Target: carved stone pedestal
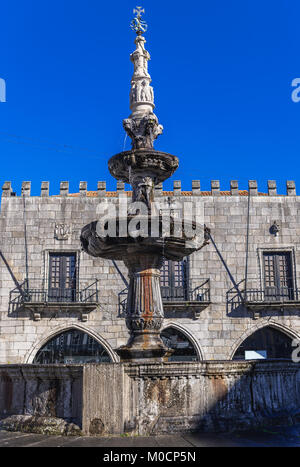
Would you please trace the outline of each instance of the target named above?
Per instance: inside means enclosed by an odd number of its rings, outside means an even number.
[[[123,346],[116,350],[122,361],[136,361],[140,362],[145,361],[149,362],[154,361],[158,361],[168,357],[173,353],[173,349],[168,349],[163,343],[160,336],[160,332],[163,321],[163,307],[160,286],[160,269],[162,265],[163,258],[159,255],[142,254],[141,256],[137,256],[135,249],[124,261],[129,271],[130,281],[127,304],[126,315],[126,324],[131,333],[131,337],[127,345]]]

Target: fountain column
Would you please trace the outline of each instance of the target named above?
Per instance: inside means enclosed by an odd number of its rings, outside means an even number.
[[[146,23],[141,19],[141,15],[144,11],[140,6],[134,11],[137,15],[131,23],[131,28],[138,34],[135,40],[136,50],[129,56],[135,69],[131,80],[130,103],[131,115],[122,122],[125,130],[132,140],[132,149],[131,158],[127,161],[130,168],[128,180],[132,187],[132,202],[142,202],[146,205],[149,217],[153,211],[154,188],[161,171],[154,170],[148,162],[153,152],[153,142],[163,130],[154,112],[154,94],[153,89],[150,85],[151,79],[148,69],[149,53],[145,48],[145,39],[142,34],[148,29]],[[164,316],[160,285],[160,269],[163,263],[163,255],[137,251],[135,247],[129,250],[124,261],[128,269],[130,281],[128,293],[126,312],[126,324],[131,333],[131,338],[127,344],[116,350],[122,360],[156,360],[171,355],[172,351],[166,348],[161,339],[160,334]],[[144,167],[138,167],[141,156],[140,150],[144,151],[148,149],[144,156]],[[110,161],[109,168],[113,176],[118,179],[119,175]]]
[[[131,339],[127,345],[117,349],[117,353],[121,356],[122,360],[142,360],[157,359],[161,357],[171,355],[172,351],[166,348],[160,337],[160,332],[164,317],[160,286],[160,269],[162,265],[163,259],[160,255],[143,254],[137,257],[133,255],[128,257],[124,262],[128,269],[129,273],[130,281],[128,293],[126,315],[126,324],[131,333]]]

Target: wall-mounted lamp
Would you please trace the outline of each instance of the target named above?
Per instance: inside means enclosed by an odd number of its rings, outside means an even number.
[[[274,221],[269,230],[272,235],[277,236],[277,235],[280,230],[278,225],[276,221]]]

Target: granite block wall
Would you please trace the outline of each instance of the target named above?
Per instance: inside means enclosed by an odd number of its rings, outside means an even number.
[[[29,181],[22,184],[22,196],[15,196],[8,181],[3,188],[0,221],[0,329],[0,362],[4,364],[11,363],[31,363],[39,349],[53,336],[62,331],[73,327],[87,332],[104,346],[115,363],[119,359],[114,349],[126,343],[129,336],[119,305],[119,295],[126,288],[127,272],[121,261],[117,263],[118,271],[112,261],[90,257],[81,251],[79,238],[82,226],[96,219],[100,211],[99,205],[115,205],[121,197],[129,198],[129,193],[124,191],[124,185],[119,184],[117,192],[106,191],[104,182],[99,182],[97,191],[88,193],[86,184],[81,183],[79,193],[69,194],[67,182],[62,182],[59,195],[50,195],[48,183],[43,182],[40,196],[31,196]],[[208,192],[201,191],[199,181],[193,181],[192,190],[188,192],[182,191],[178,182],[173,192],[165,192],[160,185],[155,190],[157,200],[173,208],[185,202],[194,203],[197,208],[197,220],[210,228],[214,240],[234,279],[242,290],[244,286],[247,243],[247,224],[249,207],[249,230],[247,286],[251,288],[262,288],[261,253],[269,249],[276,251],[290,251],[292,256],[295,289],[300,279],[300,200],[291,181],[287,183],[287,194],[277,195],[275,181],[268,182],[268,193],[259,192],[255,181],[249,181],[250,206],[248,202],[248,192],[238,190],[237,182],[232,180],[229,191],[221,191],[219,181],[212,181],[212,189]],[[190,276],[195,284],[203,278],[210,280],[210,293],[211,303],[196,317],[187,310],[169,310],[163,327],[173,326],[182,331],[193,342],[200,360],[230,360],[241,342],[259,328],[271,325],[293,338],[300,338],[300,309],[296,306],[261,310],[255,313],[237,303],[233,284],[212,243],[190,257]],[[98,278],[99,304],[87,312],[76,309],[62,310],[41,308],[36,310],[18,308],[11,303],[12,291],[27,278],[38,287],[47,284],[49,256],[50,252],[75,252],[77,256],[79,287],[84,288]],[[280,230],[274,235],[269,230],[275,220]],[[59,228],[62,224],[66,232],[65,239]],[[25,223],[26,227],[27,258],[26,262]]]

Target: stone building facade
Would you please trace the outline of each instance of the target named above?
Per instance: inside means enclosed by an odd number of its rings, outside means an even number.
[[[212,239],[206,247],[191,255],[185,263],[165,265],[162,272],[162,282],[165,317],[163,329],[171,344],[177,345],[178,359],[205,360],[231,360],[235,358],[247,358],[245,351],[257,351],[260,356],[268,358],[288,358],[292,351],[292,340],[300,338],[300,301],[297,285],[300,280],[300,200],[296,193],[294,181],[287,182],[287,195],[277,195],[275,181],[268,181],[268,193],[259,193],[256,181],[249,181],[249,189],[241,192],[236,181],[232,181],[228,191],[220,191],[219,181],[211,181],[211,191],[201,191],[199,181],[194,180],[191,191],[181,191],[181,181],[175,181],[173,192],[165,192],[160,184],[155,190],[156,199],[176,210],[176,205],[188,201],[196,205],[200,223],[210,228]],[[81,181],[78,194],[69,193],[68,182],[61,182],[59,195],[49,195],[49,184],[43,181],[40,196],[30,196],[30,182],[23,182],[21,195],[14,193],[9,181],[3,187],[1,203],[0,318],[0,364],[37,363],[39,351],[56,338],[73,330],[99,344],[105,358],[94,361],[120,361],[115,349],[127,343],[129,336],[124,317],[127,285],[126,269],[122,263],[88,256],[80,248],[80,234],[82,226],[97,219],[100,205],[112,205],[131,195],[120,182],[114,192],[106,191],[106,182],[98,182],[98,191],[87,191],[87,184]],[[70,353],[64,358],[66,339],[60,352],[64,363],[84,362],[85,354],[76,358]],[[182,351],[188,345],[191,353]]]

